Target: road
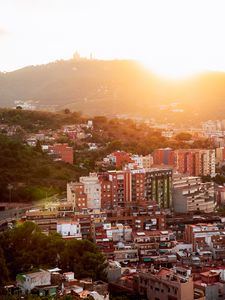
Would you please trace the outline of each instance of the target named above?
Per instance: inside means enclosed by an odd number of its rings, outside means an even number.
[[[6,223],[11,222],[17,219],[19,219],[24,215],[27,210],[40,208],[45,207],[47,207],[51,205],[51,203],[56,203],[58,199],[58,194],[52,196],[51,197],[45,198],[36,202],[35,204],[33,203],[26,206],[9,209],[2,211],[0,211],[0,226],[1,226]]]

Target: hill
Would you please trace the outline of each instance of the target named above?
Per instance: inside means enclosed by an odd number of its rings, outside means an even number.
[[[36,149],[23,144],[20,140],[10,138],[2,135],[0,135],[0,167],[1,171],[0,182],[0,202],[3,201],[31,201],[40,199],[65,190],[66,184],[69,180],[75,180],[78,174],[75,167],[62,162],[54,162],[46,155],[40,152]],[[10,196],[9,185],[12,187]]]
[[[117,114],[131,116],[137,116],[152,117],[164,121],[185,122],[196,124],[196,121],[211,119],[223,118],[224,114],[224,110],[223,106],[225,98],[225,73],[205,73],[183,80],[163,80],[146,70],[139,64],[133,61],[117,60],[106,61],[100,60],[89,60],[82,59],[78,60],[57,61],[46,65],[30,66],[13,72],[5,73],[0,73],[0,106],[5,107],[14,106],[14,100],[33,101],[38,109],[45,109],[49,106],[57,110],[67,108],[77,111],[81,111],[86,114],[93,115],[103,115],[114,116]]]

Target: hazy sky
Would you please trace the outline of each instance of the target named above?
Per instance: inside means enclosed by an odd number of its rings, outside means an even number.
[[[117,58],[130,58],[142,61],[155,71],[164,75],[181,75],[201,70],[225,70],[225,0],[109,0],[0,0],[0,71],[11,70],[31,64],[39,64],[63,58],[68,60],[77,49],[82,56],[87,56],[92,52],[96,58],[110,59]]]

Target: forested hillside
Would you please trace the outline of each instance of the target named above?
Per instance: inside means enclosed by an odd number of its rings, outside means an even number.
[[[75,180],[77,175],[75,167],[61,162],[53,162],[47,155],[40,152],[36,149],[23,144],[20,140],[13,139],[2,135],[0,135],[0,168],[1,172],[0,181],[0,201],[28,201],[37,200],[65,190],[67,181],[71,180]],[[11,194],[10,196],[8,186],[12,185]]]
[[[188,123],[195,124],[203,120],[212,119],[224,119],[225,82],[225,73],[213,72],[209,73],[205,73],[181,80],[169,80],[161,79],[150,72],[138,63],[131,61],[114,60],[110,61],[81,59],[79,60],[73,59],[66,61],[57,61],[46,65],[34,66],[30,66],[13,72],[5,73],[0,73],[0,106],[5,107],[12,107],[15,100],[30,101],[39,108],[44,109],[51,108],[57,110],[68,108],[74,111],[81,111],[85,114],[114,116],[117,114],[125,114],[128,116],[138,116],[153,117],[162,121],[167,121],[179,123]]]

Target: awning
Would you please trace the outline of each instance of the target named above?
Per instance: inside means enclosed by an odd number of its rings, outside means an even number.
[[[144,258],[143,259],[144,262],[150,262],[154,260],[151,258],[146,258],[148,257]]]

